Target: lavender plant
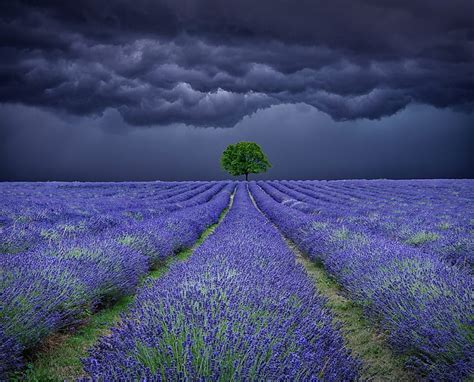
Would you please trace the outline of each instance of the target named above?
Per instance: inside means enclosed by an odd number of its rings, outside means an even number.
[[[449,194],[443,198],[438,196],[439,191],[425,185],[410,195],[397,189],[395,194],[385,183],[380,185],[376,193],[366,191],[366,184],[371,182],[332,182],[329,187],[327,183],[305,182],[271,182],[261,185],[266,189],[275,188],[285,195],[285,202],[306,213],[323,215],[328,219],[350,226],[354,230],[382,236],[417,248],[424,251],[435,253],[451,264],[472,269],[474,261],[473,213],[469,214],[472,200],[467,197],[467,191],[453,196]],[[344,191],[348,184],[352,185],[349,191]],[[298,202],[303,202],[304,206]]]
[[[465,270],[450,266],[436,256],[416,250],[368,233],[353,232],[345,226],[323,216],[307,214],[301,211],[311,207],[302,202],[289,201],[277,190],[261,184],[269,193],[265,192],[259,185],[252,183],[250,188],[259,207],[281,230],[315,261],[322,262],[326,269],[349,293],[352,298],[365,308],[366,313],[384,331],[388,333],[388,341],[398,352],[405,356],[408,367],[414,369],[420,376],[429,380],[444,380],[457,381],[468,376],[474,371],[473,310],[473,300],[474,281],[471,275]],[[300,209],[292,208],[297,202]]]
[[[0,379],[12,368],[21,364],[22,352],[36,346],[47,337],[55,332],[73,327],[102,305],[110,303],[124,295],[134,293],[140,279],[157,262],[165,259],[183,248],[191,246],[203,231],[218,220],[220,214],[228,204],[233,185],[225,183],[190,184],[198,193],[189,194],[188,188],[180,189],[180,195],[171,194],[163,199],[165,208],[160,209],[161,215],[156,214],[160,206],[146,197],[141,206],[145,218],[134,218],[119,220],[120,213],[115,213],[116,218],[108,219],[91,212],[92,207],[83,203],[82,207],[90,216],[83,225],[84,229],[72,235],[61,233],[56,224],[51,240],[40,240],[26,251],[14,253],[5,253],[0,256],[0,334],[10,346],[0,348],[0,363],[3,367]],[[46,211],[35,225],[44,226],[44,218],[50,212]],[[174,205],[170,200],[179,200],[181,205]],[[146,212],[147,206],[153,208],[151,215]],[[111,200],[105,199],[104,203],[109,204]]]
[[[103,337],[90,353],[90,357],[84,360],[85,369],[93,379],[106,380],[317,380],[331,381],[353,380],[357,377],[359,363],[350,356],[328,310],[300,265],[295,263],[293,255],[277,231],[253,206],[243,184],[239,184],[231,210],[212,236],[203,243],[186,262],[174,265],[165,276],[144,288],[138,295],[135,305],[119,326],[113,329],[111,336]]]

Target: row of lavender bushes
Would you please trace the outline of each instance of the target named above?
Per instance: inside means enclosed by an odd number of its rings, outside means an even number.
[[[323,214],[325,218],[335,220],[350,226],[357,230],[385,236],[414,247],[437,254],[448,262],[472,270],[474,266],[474,238],[472,234],[474,219],[470,206],[474,198],[469,192],[472,187],[473,181],[437,181],[438,188],[431,183],[418,181],[404,182],[405,187],[395,186],[388,182],[373,181],[367,182],[355,181],[333,182],[300,182],[276,181],[266,183],[298,201],[302,201],[314,207],[303,212]]]
[[[45,244],[49,244],[69,238],[79,238],[99,234],[112,228],[153,218],[158,218],[164,214],[195,205],[211,198],[224,184],[208,182],[204,184],[190,182],[173,188],[165,187],[157,187],[147,191],[136,189],[134,184],[104,185],[103,188],[79,186],[73,188],[67,185],[61,186],[42,183],[30,190],[29,184],[13,186],[6,184],[1,185],[2,200],[0,204],[0,254],[24,252]]]
[[[85,370],[93,380],[145,380],[149,381],[168,380],[302,380],[349,381],[356,380],[360,364],[348,352],[328,310],[301,266],[295,263],[293,255],[277,231],[252,205],[245,186],[240,184],[236,192],[232,208],[216,230],[192,255],[186,262],[174,264],[168,273],[140,291],[130,312],[124,316],[120,325],[112,329],[112,335],[104,337],[93,347],[88,358],[84,360]]]
[[[314,261],[322,263],[327,271],[340,283],[355,301],[364,307],[366,313],[388,336],[388,340],[395,350],[404,356],[407,367],[415,371],[422,379],[433,380],[459,381],[469,376],[474,371],[473,314],[473,296],[474,284],[472,275],[443,261],[436,255],[419,251],[380,236],[352,231],[322,216],[304,213],[287,205],[288,197],[265,183],[250,183],[250,190],[259,207],[275,225]],[[305,203],[299,201],[299,208],[306,208]]]
[[[159,214],[153,214],[147,219],[131,220],[88,235],[84,234],[35,245],[29,251],[0,255],[0,344],[0,380],[23,364],[23,353],[37,346],[50,335],[60,330],[66,330],[80,323],[92,312],[102,305],[109,304],[122,296],[134,293],[141,278],[155,265],[185,247],[191,246],[208,226],[217,222],[219,216],[228,204],[233,185],[229,183],[216,183],[200,189],[200,194],[190,197],[178,198],[186,206]]]

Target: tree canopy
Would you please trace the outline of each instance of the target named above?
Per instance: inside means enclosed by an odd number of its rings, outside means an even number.
[[[265,172],[271,165],[264,153],[259,145],[253,142],[237,142],[239,143],[229,145],[222,154],[221,161],[221,166],[230,174],[234,176],[245,175],[248,181],[248,174]]]

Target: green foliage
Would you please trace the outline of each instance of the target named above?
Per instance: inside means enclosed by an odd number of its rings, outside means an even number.
[[[125,235],[121,237],[117,240],[120,244],[122,244],[128,246],[132,246],[137,240],[138,239],[134,236],[129,235]]]
[[[349,239],[350,235],[350,233],[348,229],[344,227],[343,228],[335,230],[333,232],[332,238],[335,240],[343,241]]]
[[[41,237],[42,237],[46,239],[50,242],[59,240],[60,238],[60,234],[58,233],[53,229],[42,229],[40,233]]]
[[[248,174],[255,173],[253,174],[265,172],[271,165],[264,153],[262,151],[259,145],[253,142],[241,142],[231,145],[229,145],[223,153],[221,159],[221,166],[230,174],[235,176],[244,175],[246,176],[246,180],[248,180]]]
[[[421,245],[427,242],[434,241],[438,239],[438,235],[436,233],[430,232],[422,231],[415,234],[409,238],[406,242],[408,244],[418,246],[416,245]]]
[[[447,230],[451,228],[452,226],[452,224],[448,222],[442,222],[438,224],[438,228],[440,229]]]

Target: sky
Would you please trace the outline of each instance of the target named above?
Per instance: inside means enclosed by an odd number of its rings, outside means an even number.
[[[112,181],[135,180],[204,180],[232,178],[219,167],[219,157],[228,144],[250,140],[260,144],[273,166],[266,174],[254,175],[250,179],[473,178],[474,169],[474,2],[470,0],[258,0],[133,0],[23,1],[9,0],[0,4],[0,180],[49,180]]]

